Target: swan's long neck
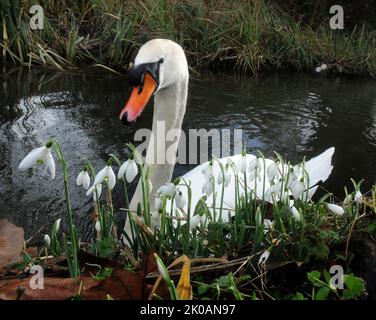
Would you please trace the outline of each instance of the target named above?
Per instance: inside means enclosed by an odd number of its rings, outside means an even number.
[[[181,128],[185,112],[187,100],[188,82],[188,76],[182,81],[157,92],[154,99],[154,111],[152,129],[152,134],[147,149],[145,162],[150,167],[149,176],[153,186],[153,190],[151,194],[151,199],[155,191],[162,185],[170,182],[172,177],[180,135]],[[138,203],[142,203],[142,188],[141,181],[139,181],[134,195],[131,201],[130,208],[135,211]],[[167,141],[166,136],[168,132],[175,137],[173,141]],[[154,201],[150,201],[151,207],[153,210]]]

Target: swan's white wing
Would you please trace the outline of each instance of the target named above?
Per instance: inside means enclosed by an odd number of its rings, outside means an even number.
[[[333,168],[332,163],[332,157],[336,148],[331,147],[319,155],[313,158],[305,163],[305,168],[309,174],[310,180],[310,186],[317,184],[320,180],[323,182],[327,180],[331,173]]]
[[[332,157],[334,153],[334,147],[331,147],[321,154],[305,162],[305,167],[310,177],[310,186],[313,186],[320,181],[324,182],[327,180],[333,168],[332,163]],[[196,167],[182,176],[184,180],[190,183],[192,193],[191,212],[192,214],[197,203],[203,195],[202,189],[204,181],[204,177],[201,170],[209,164],[207,162]],[[224,219],[227,215],[228,209],[233,210],[235,207],[235,179],[232,173],[231,182],[225,189],[223,200],[223,209]],[[260,175],[261,179],[257,181],[257,185],[255,185],[255,181],[246,183],[253,192],[256,186],[257,197],[261,199],[270,186],[267,178],[265,178],[265,187],[263,187],[264,178],[264,169],[262,163]],[[215,190],[216,196],[215,207],[220,208],[221,201],[222,185],[215,184]],[[240,161],[241,155],[239,154],[234,156],[223,158],[219,160],[223,165],[230,161],[236,164]],[[216,163],[213,167],[213,174],[216,183],[220,170],[220,166]],[[213,206],[213,194],[208,197],[206,202],[210,208]],[[185,197],[187,198],[187,187],[179,187]],[[248,164],[255,156],[247,153],[246,158]],[[269,159],[265,159],[265,166],[267,169],[273,160]],[[311,189],[310,196],[311,197],[317,189],[317,187]],[[240,183],[243,185],[243,175],[239,174]],[[241,187],[240,194],[244,193],[243,187]],[[168,203],[167,210],[170,211],[170,203]],[[187,209],[187,204],[185,208],[185,212]],[[220,212],[218,208],[216,212]]]

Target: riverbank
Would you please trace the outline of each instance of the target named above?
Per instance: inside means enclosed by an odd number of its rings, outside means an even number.
[[[330,29],[328,22],[330,17],[329,13],[319,16],[314,11],[312,17],[321,22],[309,23],[300,19],[285,8],[278,7],[275,3],[260,0],[231,3],[224,1],[160,1],[124,2],[113,0],[91,0],[86,2],[45,0],[42,4],[45,17],[43,30],[31,30],[29,24],[30,17],[29,9],[34,2],[6,0],[0,6],[2,38],[1,44],[3,60],[11,64],[31,66],[37,65],[48,66],[62,70],[77,68],[88,65],[98,65],[122,72],[126,70],[134,52],[147,40],[158,37],[169,38],[178,42],[183,46],[192,67],[208,67],[215,70],[232,69],[241,72],[257,74],[264,71],[288,69],[310,71],[323,64],[328,66],[327,72],[372,76],[376,76],[376,33],[366,24],[347,27],[343,31]]]

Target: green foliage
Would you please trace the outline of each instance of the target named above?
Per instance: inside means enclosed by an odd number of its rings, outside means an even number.
[[[279,2],[241,1],[232,2],[221,0],[215,2],[201,1],[192,2],[169,0],[145,0],[138,2],[111,1],[111,6],[104,0],[92,0],[83,2],[70,0],[66,1],[46,0],[41,4],[45,11],[45,28],[41,30],[31,30],[28,23],[30,18],[28,11],[34,1],[4,0],[0,6],[0,22],[5,41],[1,44],[4,57],[16,64],[29,65],[33,64],[48,65],[59,69],[70,68],[84,64],[99,64],[117,68],[126,68],[135,49],[151,38],[169,38],[178,42],[185,48],[191,65],[219,68],[229,68],[243,72],[257,73],[261,70],[293,68],[299,70],[312,70],[322,63],[327,63],[330,72],[376,75],[376,33],[367,26],[361,18],[343,31],[332,30],[327,26],[328,10],[324,13],[315,7],[308,20],[306,8],[300,13],[295,12],[296,4],[283,5]]]
[[[346,300],[349,299],[357,299],[366,291],[365,287],[364,280],[351,274],[352,275],[344,274],[343,276],[343,280],[345,287],[343,290],[338,289],[330,283],[331,277],[329,273],[325,269],[323,272],[323,280],[319,271],[315,270],[307,273],[307,278],[310,282],[313,287],[311,296],[312,300],[324,300],[328,299],[330,295],[334,295],[338,299]],[[299,296],[302,297],[302,295]]]
[[[197,293],[201,300],[206,298],[215,296],[216,299],[222,299],[227,296],[229,299],[244,300],[244,295],[239,291],[240,286],[251,279],[251,275],[246,275],[235,278],[231,272],[226,275],[220,277],[216,279],[210,284],[201,283],[197,288]]]
[[[113,269],[109,267],[105,267],[105,268],[99,270],[97,274],[93,276],[93,279],[98,280],[104,280],[111,277],[113,270]]]
[[[93,245],[93,252],[96,256],[107,259],[113,259],[116,255],[118,252],[118,242],[117,240],[110,236],[103,239],[96,240]]]

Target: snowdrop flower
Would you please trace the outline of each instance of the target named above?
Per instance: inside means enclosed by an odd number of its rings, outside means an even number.
[[[279,176],[279,172],[277,163],[273,161],[268,167],[267,170],[267,175],[270,183],[274,178]]]
[[[186,204],[186,200],[181,190],[179,189],[177,189],[176,196],[175,195],[175,200],[176,208],[181,209],[183,209]]]
[[[207,180],[211,177],[213,176],[213,164],[211,160],[208,165],[202,168],[202,173],[204,176],[205,180]]]
[[[205,215],[195,215],[191,218],[190,223],[190,230],[192,230],[198,226],[200,223],[203,227],[207,227],[209,221]]]
[[[101,225],[99,220],[97,220],[95,224],[95,229],[98,233],[101,232]]]
[[[160,186],[156,192],[156,194],[160,196],[160,197],[167,196],[171,198],[175,195],[176,191],[176,185],[173,183],[170,183]]]
[[[226,165],[224,169],[223,175],[221,170],[218,175],[217,182],[218,185],[222,185],[223,181],[223,176],[225,180],[224,182],[225,184],[225,188],[226,186],[227,188],[231,181],[231,175],[229,171],[228,165]]]
[[[266,229],[271,229],[273,226],[273,222],[269,219],[264,219],[264,223],[263,221],[264,227]]]
[[[95,201],[99,200],[99,199],[101,195],[102,189],[102,185],[100,184],[96,184],[98,185],[94,185],[87,190],[86,195],[87,196],[93,193],[93,200]],[[95,190],[96,188],[96,192]]]
[[[161,220],[161,214],[160,216],[159,212],[153,212],[151,215],[151,226],[154,231],[154,229],[158,229],[160,228]]]
[[[106,165],[105,167],[98,172],[95,178],[93,185],[103,184],[102,183],[107,177],[108,181],[108,185],[111,190],[114,188],[116,181],[116,177],[112,168],[110,165]]]
[[[261,168],[261,162],[259,158],[257,157],[255,157],[255,158],[251,160],[248,167],[248,171],[252,173],[252,172],[256,171],[260,172]]]
[[[157,264],[158,270],[165,282],[169,281],[170,278],[167,270],[159,256],[156,254],[154,254]]]
[[[192,230],[198,226],[201,222],[201,218],[200,215],[196,215],[192,217],[190,221],[190,230]]]
[[[278,192],[276,188],[276,185],[274,185],[274,181],[272,181],[270,182],[270,186],[267,190],[265,194],[265,199],[268,201],[272,202],[273,198],[274,195],[275,197],[277,192]]]
[[[361,203],[362,201],[363,196],[361,192],[359,190],[355,193],[354,197],[354,201],[358,203]]]
[[[247,167],[247,163],[245,154],[244,156],[243,154],[237,165],[238,170],[243,174],[246,173]]]
[[[290,208],[290,209],[294,219],[298,222],[302,221],[301,220],[301,217],[300,212],[295,208],[297,207],[293,206],[291,207]]]
[[[257,226],[261,226],[263,223],[261,211],[260,207],[257,207],[255,217],[256,224]]]
[[[56,220],[55,223],[55,232],[58,233],[60,229],[61,219],[62,218],[60,218]]]
[[[268,219],[264,219],[263,223],[264,229],[264,234],[268,233],[273,227],[273,223],[272,221]]]
[[[297,179],[302,175],[302,171],[299,165],[294,165],[296,166],[291,167],[290,171],[290,175],[292,178],[290,181],[292,182]]]
[[[295,181],[290,187],[291,192],[295,199],[299,199],[305,189],[304,180],[304,179],[305,178],[301,177],[295,180]]]
[[[44,236],[44,240],[47,247],[49,248],[51,243],[51,240],[48,234],[45,234]]]
[[[81,185],[87,190],[90,186],[90,177],[87,171],[86,170],[82,170],[78,175],[76,181],[77,186],[81,186]]]
[[[326,70],[327,69],[327,65],[326,64],[322,64],[320,68],[322,69],[320,70]]]
[[[162,209],[163,203],[162,199],[160,197],[156,196],[154,199],[154,206],[155,210],[160,211],[158,210]]]
[[[138,173],[138,168],[135,160],[133,159],[128,159],[127,161],[123,163],[119,169],[117,178],[120,179],[124,177],[124,173],[125,175],[126,181],[129,183],[131,183],[137,175]]]
[[[209,177],[204,183],[202,187],[202,193],[207,195],[209,197],[213,192],[213,177]]]
[[[327,206],[329,210],[330,211],[334,214],[340,216],[342,216],[345,212],[343,208],[337,205],[328,203]]]
[[[24,159],[23,159],[19,165],[18,169],[22,171],[24,171],[36,165],[40,165],[45,164],[50,172],[52,177],[50,178],[55,179],[55,162],[50,149],[51,149],[52,143],[50,142],[48,143],[42,147],[37,148],[28,153]]]
[[[269,250],[265,250],[260,256],[258,262],[259,265],[265,265],[266,261],[268,260],[270,255],[270,251]]]
[[[320,67],[316,67],[315,71],[318,73],[320,73],[322,70],[322,68]]]

